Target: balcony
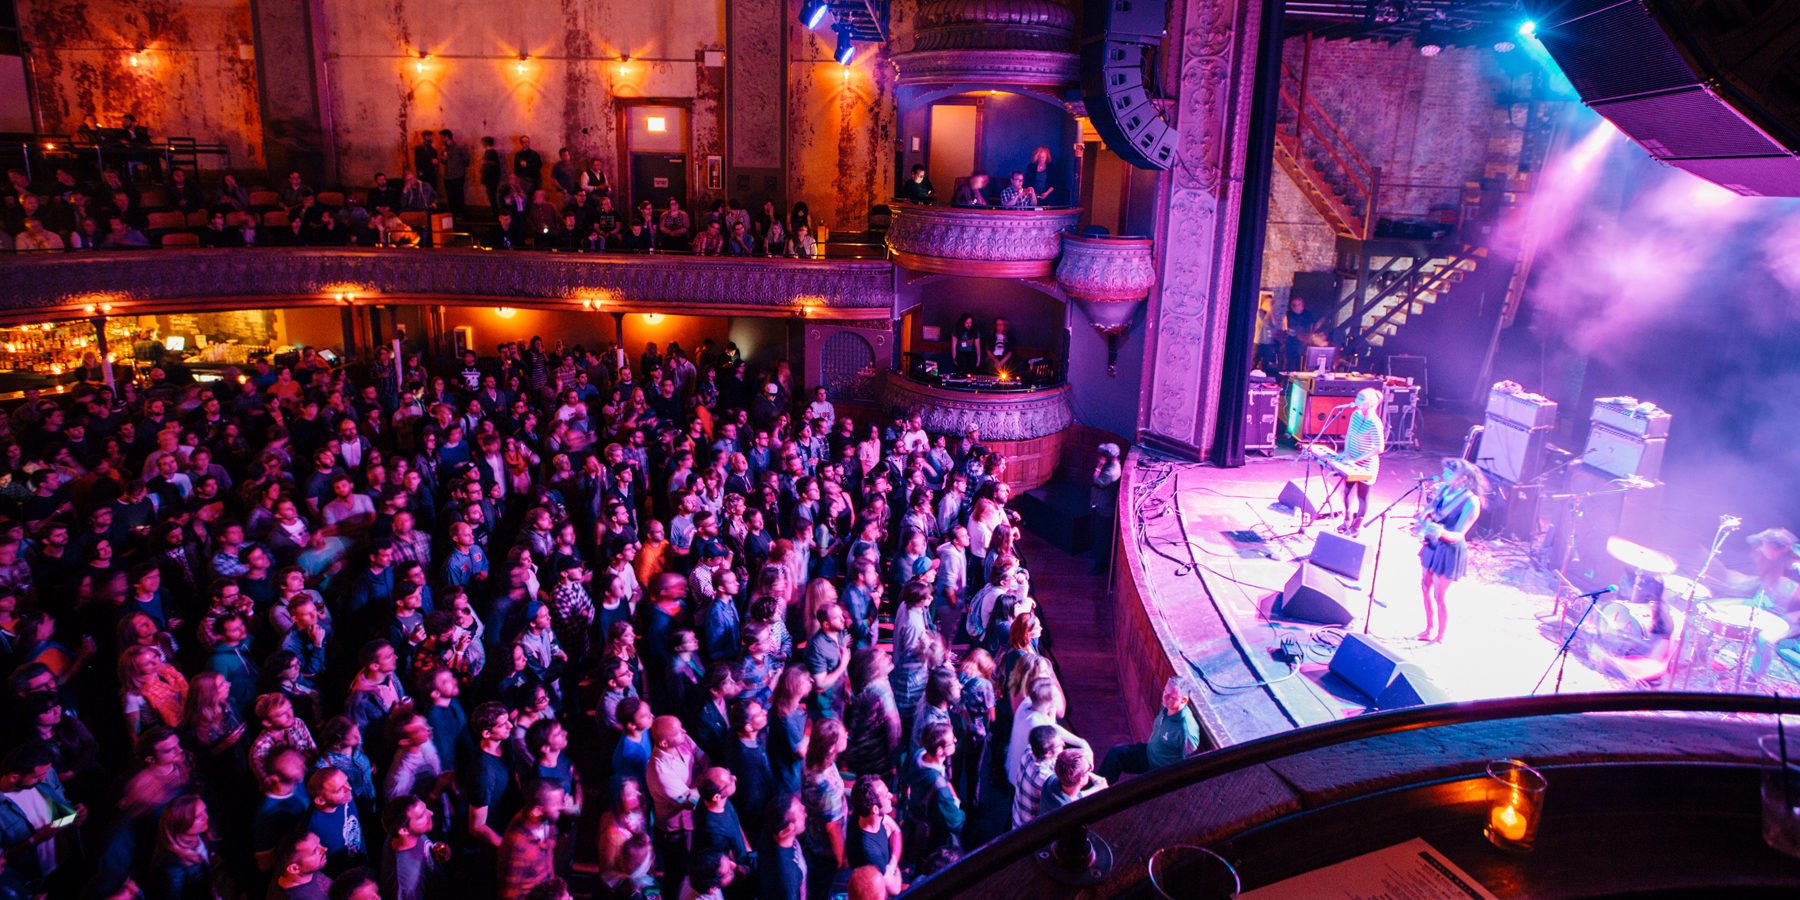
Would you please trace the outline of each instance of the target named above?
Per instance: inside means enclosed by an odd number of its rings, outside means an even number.
[[[892,264],[877,260],[811,260],[467,250],[255,248],[20,254],[0,257],[0,284],[7,285],[0,306],[0,324],[79,316],[89,304],[127,304],[137,312],[243,308],[247,300],[281,307],[336,303],[341,295],[378,296],[381,303],[489,303],[557,308],[580,304],[604,304],[608,312],[663,311],[682,305],[701,315],[799,315],[835,319],[888,319],[893,301]]]
[[[966,207],[924,206],[895,201],[886,241],[896,263],[907,269],[938,274],[1008,278],[1032,278],[1050,275],[1062,250],[1062,233],[1078,223],[1082,210],[1075,208],[1050,208],[1012,210]]]

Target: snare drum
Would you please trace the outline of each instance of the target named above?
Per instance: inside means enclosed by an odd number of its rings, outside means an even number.
[[[1715,639],[1730,642],[1744,641],[1756,635],[1771,643],[1784,639],[1790,629],[1787,621],[1772,612],[1744,601],[1723,601],[1700,607],[1697,617],[1700,627]]]

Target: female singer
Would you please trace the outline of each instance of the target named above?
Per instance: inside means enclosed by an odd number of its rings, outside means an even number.
[[[1449,458],[1428,496],[1426,508],[1420,513],[1419,534],[1423,544],[1420,556],[1423,572],[1421,585],[1427,625],[1417,638],[1432,643],[1442,642],[1447,622],[1446,594],[1450,585],[1464,576],[1467,565],[1467,534],[1480,515],[1486,480],[1474,465],[1460,458]]]

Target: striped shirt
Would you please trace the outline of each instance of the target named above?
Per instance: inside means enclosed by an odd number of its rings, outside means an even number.
[[[1359,410],[1351,415],[1345,437],[1344,448],[1334,458],[1351,469],[1364,471],[1367,475],[1357,474],[1352,479],[1373,481],[1379,473],[1379,456],[1385,449],[1385,430],[1383,422],[1377,417],[1369,416]]]

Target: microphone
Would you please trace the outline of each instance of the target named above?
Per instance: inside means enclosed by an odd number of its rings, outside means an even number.
[[[1579,595],[1573,599],[1579,600],[1582,599],[1591,599],[1609,593],[1619,591],[1618,584],[1613,584],[1600,589]]]

